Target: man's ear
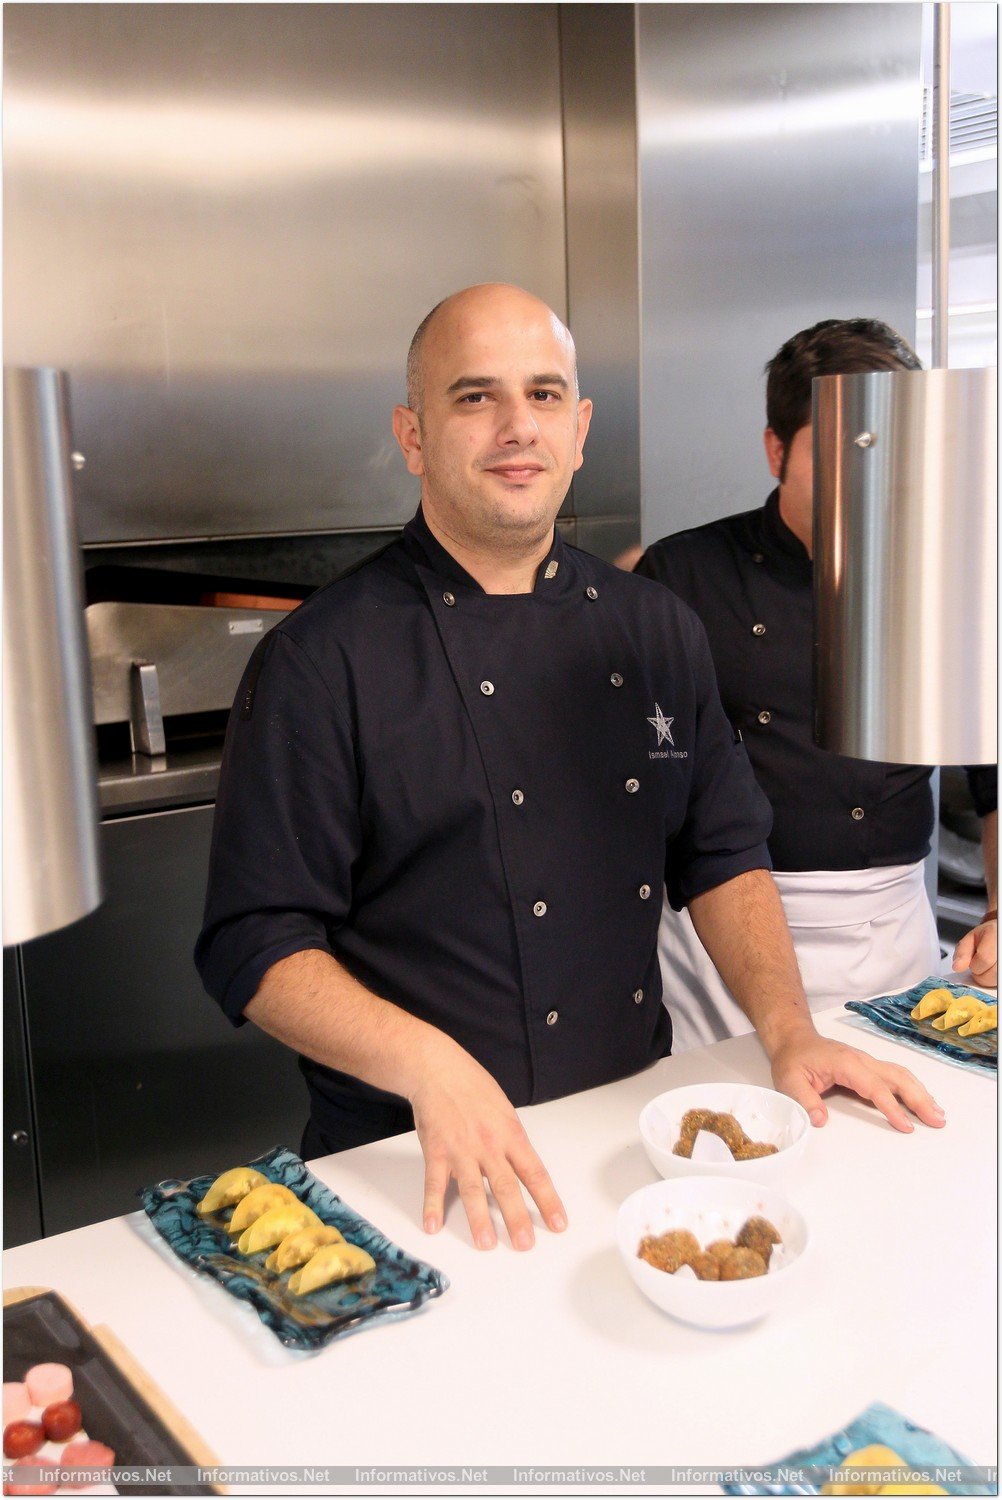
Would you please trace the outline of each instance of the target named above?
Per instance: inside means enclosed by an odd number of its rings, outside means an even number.
[[[583,448],[588,432],[592,416],[593,404],[590,399],[585,398],[578,401],[578,422],[574,468],[575,472],[580,468],[583,462]]]
[[[782,472],[785,455],[785,445],[771,428],[767,427],[764,432],[764,444],[768,466],[773,477],[779,479]]]
[[[408,470],[412,475],[420,476],[424,474],[422,443],[419,417],[412,409],[398,404],[393,410],[392,421],[394,435],[404,456]]]

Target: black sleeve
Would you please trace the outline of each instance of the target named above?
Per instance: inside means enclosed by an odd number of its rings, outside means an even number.
[[[352,732],[345,714],[304,648],[277,629],[260,645],[246,672],[229,721],[214,824],[204,923],[194,956],[205,987],[237,1025],[268,968],[280,959],[309,948],[331,952],[331,938],[351,910],[353,866],[360,852],[359,778]]]
[[[996,766],[976,766],[965,768],[972,799],[977,813],[981,818],[994,811],[998,808],[997,790],[998,771]]]
[[[671,905],[678,911],[697,895],[752,869],[772,869],[767,843],[772,827],[772,808],[756,781],[744,745],[727,718],[721,705],[709,647],[702,624],[693,616],[692,659],[697,698],[697,721],[690,797],[683,826],[668,847],[666,858],[666,888]]]
[[[671,586],[663,555],[664,550],[660,543],[655,543],[648,547],[634,566],[633,572],[642,576]]]

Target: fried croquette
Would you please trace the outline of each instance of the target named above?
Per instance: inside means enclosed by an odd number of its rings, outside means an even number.
[[[707,1251],[693,1258],[690,1264],[698,1279],[702,1281],[718,1281],[721,1277],[721,1264],[716,1257]]]
[[[778,1147],[770,1143],[748,1141],[733,1152],[735,1160],[749,1160],[762,1158],[777,1153]]]
[[[711,1243],[707,1248],[705,1253],[713,1256],[716,1260],[721,1261],[725,1259],[731,1254],[735,1247],[733,1241],[723,1240],[718,1240]]]
[[[682,1266],[689,1264],[701,1254],[700,1246],[694,1235],[689,1230],[673,1230],[659,1236],[648,1236],[641,1240],[637,1255],[657,1269],[672,1274]]]
[[[730,1255],[720,1263],[720,1281],[747,1279],[765,1275],[767,1270],[767,1263],[757,1251],[743,1247],[735,1247]]]
[[[727,1146],[735,1160],[752,1160],[775,1153],[778,1148],[773,1144],[754,1142],[749,1138],[735,1117],[729,1113],[698,1109],[687,1111],[681,1121],[679,1138],[672,1148],[674,1154],[690,1159],[696,1137],[701,1130],[717,1135]]]
[[[768,1268],[773,1246],[781,1243],[781,1237],[773,1225],[766,1219],[759,1217],[751,1217],[742,1227],[737,1234],[735,1242],[736,1246],[752,1250],[762,1257]]]

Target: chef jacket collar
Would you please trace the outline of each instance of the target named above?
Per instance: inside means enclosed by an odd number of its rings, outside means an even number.
[[[483,595],[487,592],[459,563],[433,534],[420,507],[403,532],[404,545],[412,559],[431,568],[438,577],[457,586]],[[533,592],[537,594],[553,593],[570,582],[570,569],[558,527],[554,525],[553,541],[550,549],[538,568]]]
[[[774,559],[781,561],[798,576],[810,580],[813,575],[813,564],[805,546],[782,519],[779,504],[779,491],[778,486],[769,496],[761,513],[761,541],[763,549]]]

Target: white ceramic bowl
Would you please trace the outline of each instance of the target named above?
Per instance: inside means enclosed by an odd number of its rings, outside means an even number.
[[[641,1138],[653,1166],[665,1178],[720,1175],[766,1184],[780,1182],[803,1159],[812,1127],[805,1109],[787,1096],[771,1089],[736,1082],[699,1084],[673,1089],[654,1098],[642,1109],[639,1122]],[[779,1148],[775,1154],[741,1162],[731,1159],[719,1162],[694,1160],[673,1154],[672,1148],[681,1133],[681,1120],[687,1111],[699,1108],[732,1114],[752,1140],[771,1143]]]
[[[622,1203],[617,1219],[617,1238],[621,1255],[634,1282],[654,1304],[677,1319],[704,1328],[731,1328],[754,1322],[779,1305],[801,1278],[808,1246],[807,1223],[791,1203],[776,1190],[742,1180],[714,1176],[659,1182],[638,1190]],[[752,1215],[768,1218],[780,1234],[782,1246],[774,1249],[767,1275],[745,1280],[724,1282],[698,1281],[688,1269],[673,1275],[660,1270],[639,1258],[637,1251],[642,1238],[675,1229],[691,1229],[703,1248],[717,1239],[732,1239]]]

